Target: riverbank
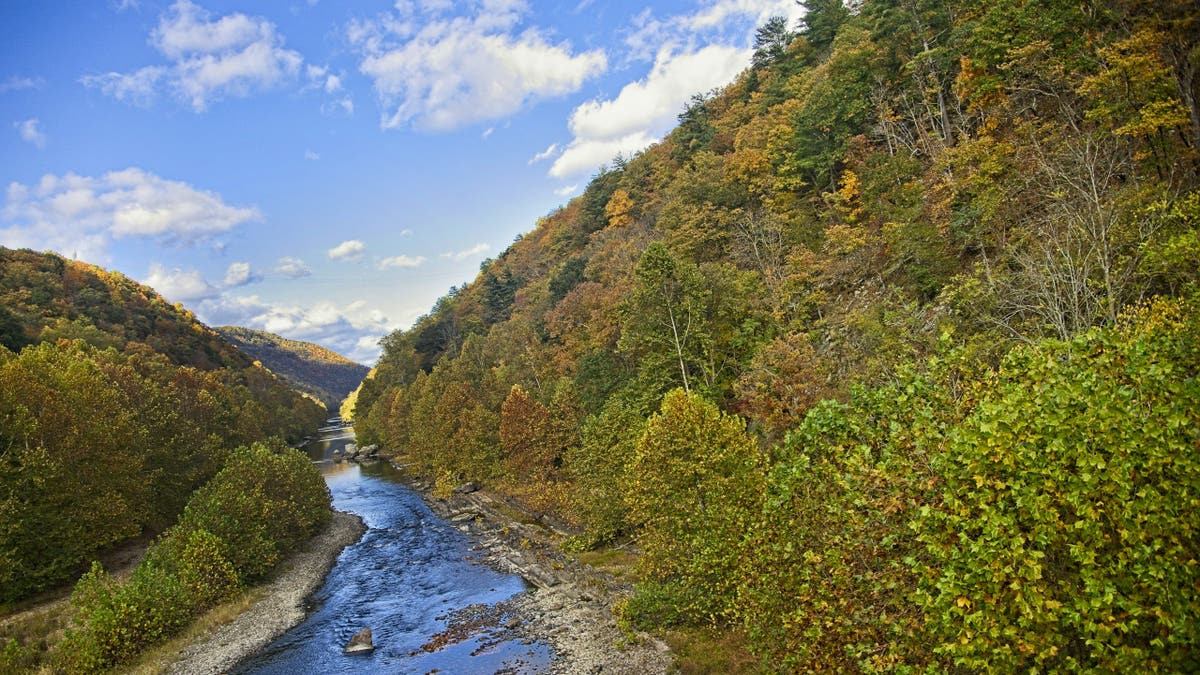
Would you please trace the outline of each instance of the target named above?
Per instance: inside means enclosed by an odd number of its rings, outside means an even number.
[[[667,644],[654,636],[621,630],[613,613],[613,606],[633,593],[631,583],[563,553],[559,547],[566,533],[551,524],[542,522],[518,507],[482,490],[459,490],[444,500],[433,496],[430,484],[412,478],[408,484],[422,497],[434,512],[477,540],[475,561],[524,577],[534,588],[502,604],[497,610],[485,613],[492,621],[478,621],[479,612],[465,614],[461,621],[474,623],[466,628],[452,624],[443,635],[469,636],[471,632],[486,631],[496,639],[515,637],[552,644],[556,656],[549,672],[565,674],[586,673],[617,673],[635,675],[667,672],[673,661]]]
[[[190,645],[181,651],[167,672],[183,675],[215,674],[228,672],[240,662],[265,647],[289,629],[304,620],[306,613],[304,602],[322,583],[344,548],[358,541],[367,529],[358,515],[336,511],[329,526],[286,560],[271,581],[262,587],[263,598],[234,620],[201,640]]]

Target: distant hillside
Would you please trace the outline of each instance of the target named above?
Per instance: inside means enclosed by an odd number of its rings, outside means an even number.
[[[114,347],[123,352],[130,343],[140,343],[169,358],[174,364],[208,370],[219,368],[243,369],[252,366],[252,360],[234,348],[180,305],[172,305],[151,288],[140,284],[119,273],[47,253],[0,248],[0,345],[16,351],[29,344],[60,338],[81,338],[98,347]]]
[[[312,395],[322,401],[330,411],[336,411],[344,398],[358,386],[370,369],[317,344],[287,339],[271,333],[240,327],[225,326],[214,329],[249,357],[260,362],[282,379],[298,390]]]
[[[292,389],[182,308],[123,275],[49,253],[0,248],[0,509],[0,604],[17,601],[76,579],[99,552],[143,534],[161,532],[175,522],[194,491],[223,469],[236,448],[275,438],[294,443],[319,426],[326,409]]]

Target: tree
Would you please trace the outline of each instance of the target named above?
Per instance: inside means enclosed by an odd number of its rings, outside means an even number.
[[[785,54],[788,46],[796,35],[788,29],[787,18],[780,16],[772,16],[761,26],[756,29],[754,45],[755,50],[752,57],[752,63],[755,68],[764,68],[781,59]]]
[[[663,398],[661,411],[650,419],[636,448],[627,475],[626,501],[631,523],[640,529],[639,541],[644,552],[637,565],[649,583],[639,590],[642,618],[653,621],[656,614],[665,613],[667,621],[703,622],[728,618],[736,590],[736,573],[744,537],[761,505],[764,458],[739,417],[724,414],[706,400],[677,388]],[[667,607],[655,602],[654,597],[670,597]]]

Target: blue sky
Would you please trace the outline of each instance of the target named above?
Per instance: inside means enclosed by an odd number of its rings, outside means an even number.
[[[0,5],[0,245],[48,250],[118,270],[193,310],[205,323],[249,326],[319,343],[367,364],[375,360],[381,335],[409,326],[451,287],[473,279],[482,263],[582,189],[593,174],[618,153],[631,154],[662,137],[691,95],[725,84],[748,64],[754,29],[773,14],[797,18],[803,10],[791,0],[719,0],[647,3],[582,0],[563,2],[336,2],[332,0],[265,2],[106,0],[71,2],[8,0]]]

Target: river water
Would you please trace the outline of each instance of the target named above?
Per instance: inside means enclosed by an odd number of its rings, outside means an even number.
[[[344,550],[321,589],[310,599],[311,609],[308,618],[240,667],[237,672],[291,675],[338,673],[537,673],[548,668],[553,654],[547,645],[510,639],[499,641],[495,631],[484,630],[467,639],[438,649],[422,649],[434,636],[447,628],[450,613],[481,603],[495,605],[528,588],[520,577],[499,572],[467,560],[473,555],[470,538],[431,512],[420,496],[404,485],[387,461],[364,465],[331,462],[333,450],[353,441],[353,430],[327,431],[306,448],[325,474],[336,509],[359,514],[369,528],[360,541]],[[342,649],[353,635],[366,626],[372,629],[376,650],[368,655],[343,656]]]

